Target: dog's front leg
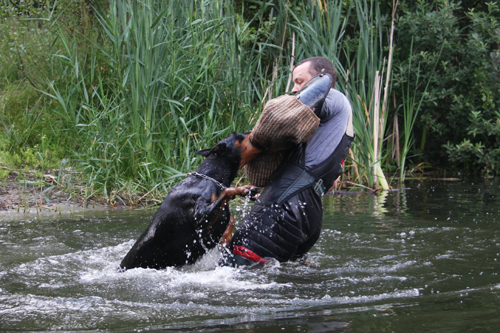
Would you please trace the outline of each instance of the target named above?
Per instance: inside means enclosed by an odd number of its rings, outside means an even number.
[[[212,199],[214,200],[208,205],[198,203],[196,211],[196,215],[200,223],[208,222],[210,228],[219,218],[221,213],[231,199],[233,199],[237,194],[242,196],[250,194],[254,194],[258,192],[259,188],[251,185],[245,185],[238,187],[230,187],[225,189],[218,198],[214,197]]]
[[[261,189],[257,187],[252,185],[245,185],[243,186],[226,188],[222,193],[220,197],[221,198],[226,200],[226,202],[232,199],[237,195],[243,196],[256,194]]]
[[[225,230],[223,235],[220,240],[219,244],[223,247],[227,247],[231,239],[233,234],[233,230],[235,225],[235,220],[233,215],[230,215],[230,222]]]
[[[245,185],[243,186],[226,188],[221,194],[219,198],[215,201],[220,203],[220,209],[214,221],[217,220],[222,210],[228,203],[232,199],[237,195],[243,196],[255,194],[261,189],[257,187],[252,185]]]

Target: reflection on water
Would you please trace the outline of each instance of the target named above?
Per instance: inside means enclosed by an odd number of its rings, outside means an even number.
[[[324,197],[325,212],[322,236],[310,253],[311,267],[295,263],[271,264],[258,272],[216,267],[219,254],[214,250],[193,266],[166,270],[133,269],[120,274],[117,270],[118,264],[147,225],[155,211],[91,212],[78,216],[0,216],[0,330],[89,330],[104,329],[114,331],[147,330],[226,331],[310,331],[314,332],[373,331],[420,331],[451,332],[467,330],[494,331],[500,323],[498,317],[500,282],[498,275],[500,255],[499,219],[500,184],[495,181],[478,183],[423,181],[407,184],[407,189],[376,194],[351,194]],[[248,208],[248,202],[233,202],[233,211],[239,221]]]

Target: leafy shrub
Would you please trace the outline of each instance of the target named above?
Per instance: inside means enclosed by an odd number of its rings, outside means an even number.
[[[425,81],[431,80],[422,105],[422,113],[417,123],[416,136],[420,138],[420,144],[414,146],[414,152],[423,154],[423,159],[436,166],[457,167],[468,165],[470,171],[499,173],[498,141],[491,136],[492,131],[486,129],[487,124],[493,124],[498,120],[497,112],[500,101],[500,84],[498,66],[498,50],[492,50],[500,41],[500,11],[497,3],[488,3],[485,12],[468,11],[464,19],[459,16],[463,12],[459,1],[420,1],[413,2],[406,1],[402,3],[400,16],[397,25],[397,44],[395,79],[396,83],[393,90],[396,94],[400,86],[404,84],[408,71],[414,77],[421,76]],[[413,39],[415,53],[409,54],[407,47]],[[430,70],[437,58],[439,62],[434,72]],[[410,56],[415,66],[408,67]],[[442,46],[442,54],[438,59],[438,55]],[[417,88],[415,94],[423,94]]]

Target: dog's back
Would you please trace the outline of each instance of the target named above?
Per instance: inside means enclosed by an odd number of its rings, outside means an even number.
[[[206,252],[204,246],[212,248],[223,233],[227,224],[224,220],[229,220],[222,211],[220,220],[214,223],[214,228],[208,232],[203,229],[203,224],[195,220],[196,201],[205,200],[199,196],[208,192],[220,195],[220,191],[209,181],[204,179],[198,179],[194,176],[188,176],[171,190],[154,216],[150,225],[140,237],[123,260],[120,266],[126,269],[138,267],[159,269],[171,266],[180,266],[193,263],[198,258]],[[202,244],[202,235],[209,239],[213,238],[213,244]]]
[[[242,161],[240,145],[246,135],[237,133],[233,133],[212,149],[203,150],[197,153],[207,157],[196,170],[171,189],[161,206],[154,216],[150,225],[136,242],[120,264],[120,268],[127,269],[138,267],[159,269],[171,266],[180,266],[193,263],[211,248],[215,247],[228,225],[230,215],[228,206],[218,200],[225,187],[229,186],[236,176]]]

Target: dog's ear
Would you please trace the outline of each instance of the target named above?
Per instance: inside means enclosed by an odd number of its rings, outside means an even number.
[[[211,153],[213,149],[205,149],[201,150],[194,153],[200,155],[204,157],[208,157]]]
[[[219,143],[218,145],[211,149],[206,149],[196,152],[196,154],[203,156],[206,158],[211,155],[211,154],[219,151],[223,152],[227,150],[227,144],[225,143]]]
[[[218,152],[225,152],[227,149],[227,144],[223,142],[220,143],[218,143],[214,148],[213,147],[207,156],[204,157],[208,157],[210,154]]]

